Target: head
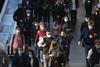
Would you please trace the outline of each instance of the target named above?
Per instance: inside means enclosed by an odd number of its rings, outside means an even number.
[[[52,37],[51,32],[46,32],[46,34],[47,38],[51,38]]]
[[[100,14],[100,2],[98,5],[97,3],[95,10],[95,14],[98,15]]]
[[[57,43],[54,39],[51,43],[51,47],[50,45],[51,49],[57,48]]]
[[[18,8],[22,8],[23,7],[22,4],[18,4]]]
[[[96,9],[95,12],[96,15],[100,15],[100,8],[98,9]]]
[[[89,18],[87,17],[85,17],[85,21],[88,22],[89,20]]]
[[[31,3],[28,1],[26,1],[26,5],[29,5]]]
[[[16,34],[20,34],[21,29],[18,27],[16,27]]]
[[[44,25],[41,24],[40,26],[40,30],[44,30],[45,29]]]
[[[61,31],[61,36],[66,36],[65,32],[63,31]]]
[[[35,28],[38,29],[39,27],[39,23],[36,21],[34,24]]]
[[[94,25],[94,21],[92,20],[88,22],[88,27],[89,29],[93,29]]]
[[[29,17],[31,16],[31,10],[26,10],[26,14],[28,18]]]
[[[64,22],[68,22],[68,20],[69,20],[67,16],[64,17]]]

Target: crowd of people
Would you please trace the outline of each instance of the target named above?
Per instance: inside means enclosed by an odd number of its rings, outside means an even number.
[[[10,46],[8,50],[8,54],[11,56],[13,56],[12,59],[12,67],[63,67],[70,61],[69,57],[70,51],[70,45],[73,39],[73,32],[74,32],[77,21],[77,10],[79,7],[79,0],[22,0],[22,1],[19,5],[18,3],[18,7],[14,13],[13,18],[17,25],[15,33],[12,38],[11,41]],[[82,22],[80,30],[80,34],[81,34],[78,42],[78,46],[81,46],[85,48],[85,53],[87,65],[87,67],[94,67],[94,65],[99,63],[100,57],[100,22],[99,24],[100,18],[100,4],[96,4],[95,5],[94,0],[83,0],[83,1],[85,8],[86,13],[84,22]],[[92,13],[92,9],[94,5],[95,7],[95,11],[96,12]]]

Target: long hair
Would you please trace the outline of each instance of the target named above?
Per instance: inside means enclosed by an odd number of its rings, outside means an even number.
[[[54,40],[53,39],[50,45],[49,52],[49,53],[55,48],[57,48],[57,42]]]

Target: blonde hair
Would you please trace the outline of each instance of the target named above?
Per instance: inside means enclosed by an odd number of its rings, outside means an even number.
[[[54,40],[53,39],[50,45],[49,52],[49,53],[55,48],[57,48],[57,42]]]
[[[41,21],[39,24],[39,26],[44,26],[44,22]]]

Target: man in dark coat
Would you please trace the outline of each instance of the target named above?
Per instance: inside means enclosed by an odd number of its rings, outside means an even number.
[[[91,16],[92,14],[92,9],[94,4],[94,0],[83,0],[83,2],[85,6],[86,16]]]
[[[23,33],[25,36],[26,45],[27,43],[29,47],[30,45],[31,47],[31,38],[32,28],[32,24],[34,19],[33,15],[33,11],[32,7],[28,4],[27,3],[24,7],[24,18],[25,16],[24,22]]]
[[[71,17],[71,21],[73,24],[73,26],[75,26],[77,19],[77,8],[79,8],[79,0],[68,0],[68,7],[70,11]]]
[[[92,16],[95,23],[95,27],[98,34],[100,34],[100,4],[98,4],[96,8],[95,12]]]
[[[63,2],[61,1],[62,2],[58,2],[60,1],[56,2],[52,10],[52,14],[54,22],[56,19],[57,21],[57,16],[61,17],[60,18],[64,17],[65,13],[65,6]]]
[[[18,7],[13,16],[13,19],[17,22],[17,26],[21,28],[23,28],[24,20],[24,13],[23,9],[22,4],[18,4]]]
[[[86,58],[88,54],[88,51],[93,47],[94,47],[95,40],[97,36],[97,34],[94,27],[94,23],[92,22],[88,22],[88,26],[87,24],[88,27],[83,28],[83,31],[82,32],[79,40],[78,43],[79,47],[81,45],[82,46],[83,43],[81,42],[84,42],[85,54]],[[87,65],[88,67],[88,63],[87,61]],[[81,43],[82,43],[82,44],[81,44]]]

